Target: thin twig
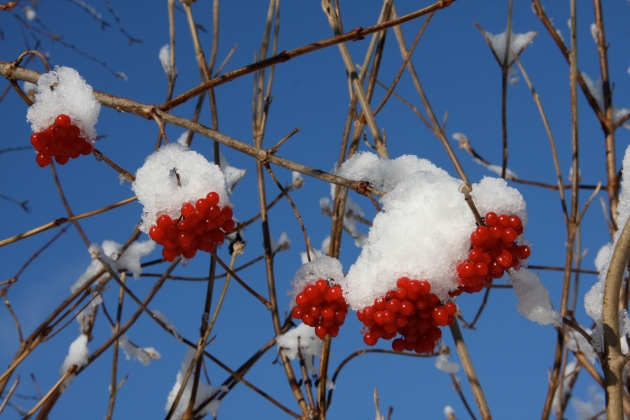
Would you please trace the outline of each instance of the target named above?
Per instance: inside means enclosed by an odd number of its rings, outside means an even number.
[[[105,207],[95,210],[70,217],[66,218],[64,216],[46,224],[23,233],[0,241],[0,247],[10,244],[34,235],[72,221],[81,219],[93,216],[130,203],[138,199],[134,196],[129,198]]]
[[[215,78],[192,89],[167,102],[160,107],[161,110],[166,111],[180,105],[190,99],[220,85],[245,75],[250,74],[265,68],[317,50],[350,41],[361,40],[367,35],[400,25],[406,22],[444,8],[450,6],[454,0],[439,0],[434,4],[401,17],[366,28],[359,28],[341,35],[305,45],[290,51],[283,51],[274,56],[249,65]]]

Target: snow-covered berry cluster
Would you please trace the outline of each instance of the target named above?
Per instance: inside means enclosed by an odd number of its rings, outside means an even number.
[[[339,331],[339,327],[344,323],[348,310],[348,305],[343,296],[342,290],[340,285],[330,285],[329,282],[323,279],[318,279],[315,283],[307,285],[302,291],[298,293],[295,300],[297,305],[292,310],[292,317],[296,319],[301,319],[304,324],[315,328],[315,333],[320,339],[324,339],[328,333],[331,337],[336,337]]]
[[[463,292],[472,293],[478,292],[491,283],[493,278],[501,278],[508,269],[520,267],[521,261],[530,257],[530,248],[526,245],[515,245],[516,238],[524,232],[521,220],[518,216],[502,214],[498,215],[493,212],[488,212],[485,217],[486,226],[478,226],[470,237],[472,247],[468,255],[468,259],[460,263],[457,267],[457,274],[459,278],[460,286],[451,292],[451,296],[456,296]]]
[[[216,246],[222,245],[227,233],[233,232],[235,227],[232,208],[228,206],[219,207],[219,195],[215,192],[210,192],[203,198],[197,200],[195,204],[187,202],[181,206],[181,215],[178,219],[174,220],[167,214],[160,215],[157,219],[156,224],[149,229],[149,236],[157,243],[163,246],[162,255],[164,259],[172,262],[179,254],[189,259],[193,258],[198,250],[213,252]]]
[[[75,159],[81,155],[89,155],[93,149],[92,143],[81,136],[81,130],[77,125],[73,124],[71,118],[65,114],[59,114],[55,119],[53,124],[49,126],[44,130],[32,134],[30,138],[31,143],[37,152],[36,161],[40,167],[49,166],[53,157],[58,164],[63,165],[71,158]]]
[[[367,306],[357,312],[357,317],[366,327],[362,330],[365,344],[373,347],[380,339],[389,340],[401,335],[392,342],[392,349],[398,352],[407,351],[431,354],[434,350],[437,342],[441,337],[442,333],[439,327],[453,324],[457,307],[453,302],[441,303],[437,295],[431,292],[431,285],[428,281],[411,279],[407,277],[400,277],[397,281],[397,288],[387,292],[385,296],[376,297],[373,305]]]

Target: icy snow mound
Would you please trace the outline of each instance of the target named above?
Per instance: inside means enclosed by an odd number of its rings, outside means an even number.
[[[54,122],[56,117],[60,114],[68,115],[71,119],[73,124],[77,125],[81,130],[82,135],[86,140],[94,142],[96,135],[96,131],[94,127],[98,121],[101,105],[94,97],[92,87],[86,83],[77,71],[71,68],[56,66],[55,70],[42,74],[38,81],[34,104],[27,110],[27,120],[31,123],[33,132],[38,132],[44,130]]]
[[[160,215],[166,214],[175,220],[181,216],[181,206],[186,202],[195,203],[198,199],[206,197],[209,192],[215,191],[220,197],[219,207],[223,207],[229,204],[227,190],[224,176],[219,167],[209,162],[199,153],[189,150],[181,145],[172,143],[162,147],[147,158],[144,164],[136,173],[136,179],[132,185],[132,190],[136,193],[138,200],[144,207],[140,229],[147,234]]]
[[[330,285],[339,284],[343,284],[344,277],[340,261],[334,258],[322,255],[301,266],[296,273],[291,283],[292,289],[289,293],[292,299],[291,306],[295,306],[295,298],[298,293],[302,292],[307,285],[314,284],[320,279],[328,280]]]
[[[392,190],[381,199],[382,211],[375,217],[367,242],[356,262],[350,269],[343,284],[344,296],[353,309],[358,310],[372,304],[375,298],[395,288],[397,279],[403,276],[431,282],[431,291],[444,301],[449,298],[448,292],[458,287],[456,265],[467,257],[470,247],[470,235],[476,228],[475,218],[459,190],[462,183],[426,160],[410,157],[405,157],[385,162],[371,159],[376,168],[372,173],[377,179],[379,164],[392,165],[390,179],[383,179],[383,185],[392,185]],[[479,183],[473,185],[472,195],[481,215],[490,211],[520,216],[524,227],[527,222],[524,200],[518,191],[508,186],[504,180],[486,177]],[[370,174],[369,167],[363,173]],[[345,163],[340,172],[344,171]]]

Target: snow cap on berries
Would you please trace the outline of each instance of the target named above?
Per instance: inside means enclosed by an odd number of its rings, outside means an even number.
[[[342,284],[344,277],[340,260],[322,255],[301,266],[296,273],[292,282],[293,289],[288,293],[292,298],[291,306],[295,306],[295,297],[308,285],[313,284],[320,279],[328,280],[331,286],[335,284]]]
[[[344,287],[344,297],[356,311],[374,303],[374,299],[396,288],[396,280],[403,276],[419,280],[427,280],[431,285],[431,291],[444,301],[449,298],[448,292],[458,288],[456,265],[467,257],[470,247],[470,234],[476,229],[475,218],[458,189],[463,183],[428,161],[414,156],[404,156],[392,160],[378,159],[371,153],[356,154],[339,169],[338,173],[356,180],[366,180],[390,192],[381,199],[382,211],[376,215],[367,242],[356,262],[349,270]],[[504,180],[486,177],[479,183],[473,185],[472,195],[481,215],[490,211],[520,216],[524,227],[527,220],[524,200],[518,191],[508,186]]]
[[[136,193],[138,200],[144,207],[140,229],[147,234],[160,215],[166,214],[176,221],[180,216],[182,204],[190,202],[194,203],[199,199],[204,197],[210,192],[216,192],[219,196],[219,207],[225,207],[229,204],[224,175],[216,165],[207,161],[203,156],[198,153],[178,144],[171,143],[162,147],[148,157],[142,167],[138,169],[135,180],[132,185],[132,190]]]
[[[94,127],[98,121],[101,105],[94,97],[92,87],[86,83],[77,71],[71,68],[56,66],[55,70],[42,74],[38,81],[34,104],[27,110],[27,121],[31,122],[33,133],[42,131],[55,122],[55,118],[61,114],[69,115],[73,123],[81,129],[82,137],[92,142],[96,139],[96,131]]]

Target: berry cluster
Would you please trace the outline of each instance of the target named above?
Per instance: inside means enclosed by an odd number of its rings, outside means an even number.
[[[301,319],[304,324],[315,328],[315,333],[320,339],[324,339],[328,333],[331,337],[336,337],[339,331],[339,327],[344,323],[348,310],[348,306],[342,294],[342,288],[338,285],[329,285],[328,281],[322,279],[318,279],[315,284],[307,285],[302,292],[298,293],[296,297],[296,301],[297,305],[292,309],[292,317],[296,319]]]
[[[198,200],[195,204],[189,203],[182,204],[181,215],[176,221],[167,215],[160,215],[155,224],[150,228],[149,235],[156,243],[163,246],[162,257],[171,263],[179,254],[189,259],[193,258],[198,250],[213,252],[216,246],[223,244],[226,234],[234,231],[235,225],[232,209],[228,206],[222,208],[218,207],[219,195],[215,192],[209,192],[206,197]]]
[[[80,129],[76,125],[72,124],[70,117],[64,114],[59,114],[56,118],[54,123],[44,130],[31,135],[30,140],[35,149],[38,153],[36,157],[37,164],[41,167],[47,166],[51,163],[53,156],[58,164],[63,165],[71,158],[76,158],[82,155],[89,155],[93,149],[92,143],[81,137]]]
[[[368,306],[357,312],[357,317],[365,326],[363,340],[368,346],[374,346],[380,338],[388,341],[400,334],[392,343],[392,349],[398,352],[407,351],[414,351],[418,353],[433,353],[436,343],[441,337],[442,333],[438,326],[446,326],[453,323],[457,307],[452,301],[441,305],[439,298],[431,290],[431,286],[428,281],[420,280],[412,280],[407,277],[402,277],[397,280],[397,289],[388,291],[385,296],[376,298],[373,305]]]
[[[485,217],[486,226],[479,226],[470,236],[472,247],[469,252],[468,259],[460,263],[457,268],[460,285],[457,289],[451,292],[452,297],[458,295],[463,292],[472,293],[478,292],[491,283],[493,278],[501,278],[506,270],[513,268],[517,268],[522,260],[530,257],[530,248],[524,245],[520,246],[514,243],[518,235],[523,234],[523,226],[519,217],[502,214],[498,215],[493,212],[488,212]]]

